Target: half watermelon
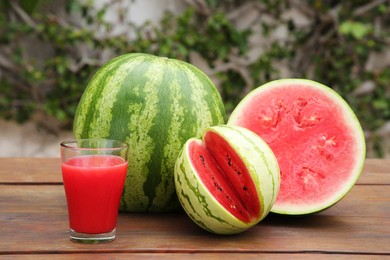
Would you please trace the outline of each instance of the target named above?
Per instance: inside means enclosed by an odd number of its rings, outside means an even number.
[[[314,81],[302,79],[283,79],[267,83],[249,93],[240,103],[231,114],[228,124],[242,126],[256,133],[266,141],[273,151],[279,163],[281,178],[280,190],[275,203],[271,211],[275,213],[294,215],[308,214],[324,210],[341,200],[355,184],[360,174],[364,164],[366,148],[364,134],[358,120],[349,105],[332,89]]]

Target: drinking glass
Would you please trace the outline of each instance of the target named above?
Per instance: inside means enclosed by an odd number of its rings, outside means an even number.
[[[61,161],[62,175],[67,202],[69,219],[70,233],[70,239],[75,242],[88,243],[98,243],[109,242],[115,239],[116,229],[116,225],[120,200],[125,182],[128,163],[127,160],[127,154],[128,146],[121,141],[104,139],[79,139],[75,140],[65,141],[60,144],[61,150]]]

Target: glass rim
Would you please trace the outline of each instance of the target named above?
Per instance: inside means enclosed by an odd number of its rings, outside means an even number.
[[[81,138],[77,139],[71,139],[60,142],[60,146],[63,148],[74,150],[108,150],[106,151],[115,150],[127,149],[129,148],[128,144],[122,141],[114,139],[96,138]],[[70,144],[76,144],[80,142],[81,141],[95,141],[100,142],[98,141],[110,142],[114,144],[118,144],[117,146],[111,147],[96,147],[98,148],[90,147],[78,147],[68,145]]]

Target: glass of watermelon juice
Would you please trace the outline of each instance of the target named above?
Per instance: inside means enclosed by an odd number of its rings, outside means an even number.
[[[69,219],[70,233],[70,239],[75,242],[88,243],[98,243],[109,242],[115,239],[117,217],[119,205],[125,181],[128,163],[127,162],[127,154],[128,146],[124,143],[116,140],[98,139],[80,139],[76,140],[65,141],[60,144],[61,150],[62,175],[67,202]]]

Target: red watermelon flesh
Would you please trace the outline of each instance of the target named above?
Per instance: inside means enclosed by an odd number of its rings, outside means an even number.
[[[204,143],[199,140],[194,140],[190,145],[191,163],[205,186],[215,199],[228,211],[238,219],[245,223],[248,223],[259,217],[260,212],[260,204],[255,185],[244,163],[227,141],[214,132],[207,132],[204,138]]]
[[[354,114],[348,105],[341,97],[328,87],[312,81],[296,79],[287,79],[270,82],[258,88],[248,95],[237,107],[232,114],[228,124],[243,126],[256,133],[266,141],[273,151],[279,163],[281,175],[281,184],[277,199],[272,211],[277,213],[288,214],[306,214],[320,211],[336,203],[351,189],[359,176],[364,163],[365,153],[365,141],[362,129]]]

